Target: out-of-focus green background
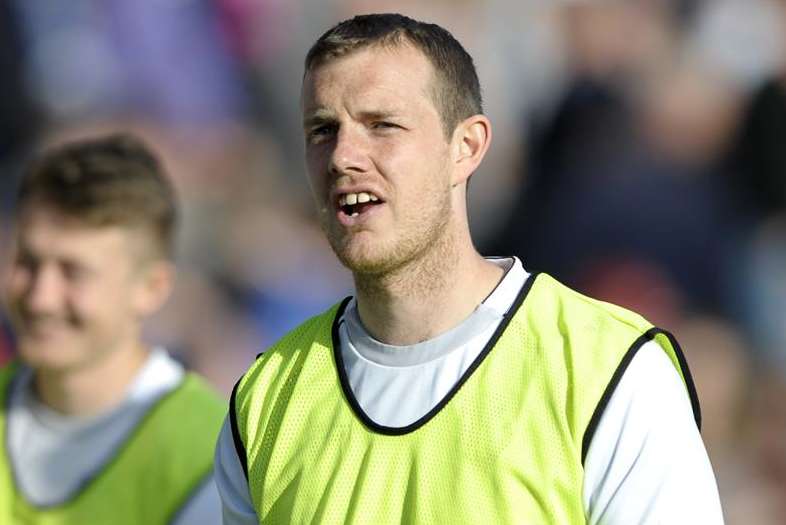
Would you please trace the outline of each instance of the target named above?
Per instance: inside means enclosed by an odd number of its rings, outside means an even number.
[[[519,254],[529,271],[546,271],[591,295],[634,308],[675,334],[684,347],[698,386],[704,414],[704,435],[718,479],[728,524],[786,523],[786,0],[643,0],[548,2],[513,0],[358,1],[342,0],[4,0],[0,8],[0,251],[7,252],[14,189],[25,161],[45,144],[117,130],[134,130],[159,151],[180,191],[184,220],[179,249],[180,276],[175,296],[147,328],[150,341],[161,342],[226,393],[255,356],[294,324],[351,292],[351,279],[335,261],[314,222],[303,166],[298,98],[303,58],[310,44],[331,25],[354,14],[395,10],[448,27],[475,58],[494,131],[493,146],[470,189],[472,225],[478,247],[488,255]],[[13,355],[13,339],[6,327],[0,348],[0,362]]]

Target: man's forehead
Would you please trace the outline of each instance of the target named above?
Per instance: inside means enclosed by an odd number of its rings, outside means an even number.
[[[404,112],[412,102],[413,91],[418,92],[425,97],[431,98],[433,86],[434,72],[430,63],[420,51],[408,45],[400,46],[394,48],[377,46],[365,48],[321,64],[308,71],[304,77],[301,92],[301,109],[305,118],[329,116],[336,101],[332,99],[337,96],[346,97],[359,106],[368,105],[367,111]],[[347,72],[351,69],[351,77]]]
[[[152,235],[142,225],[113,223],[97,224],[82,218],[72,215],[49,206],[30,206],[21,210],[18,217],[16,232],[19,239],[34,239],[38,236],[53,236],[58,239],[68,238],[69,242],[75,245],[88,244],[135,244],[146,241]]]

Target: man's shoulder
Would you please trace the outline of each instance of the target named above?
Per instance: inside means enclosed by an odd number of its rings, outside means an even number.
[[[211,413],[222,413],[226,412],[226,401],[223,395],[203,377],[196,373],[188,371],[185,375],[181,383],[173,394],[182,399],[182,401],[193,407],[198,407]]]
[[[181,439],[195,439],[195,435],[204,436],[210,436],[209,441],[214,441],[227,412],[228,404],[226,399],[200,376],[191,372],[187,372],[179,384],[169,392],[151,409],[151,413],[148,417],[155,427],[166,428],[174,441]],[[170,420],[176,421],[177,432],[170,428]]]
[[[190,450],[201,450],[208,454],[214,442],[227,411],[227,402],[222,395],[197,374],[187,372],[178,384],[165,393],[160,394],[160,398],[153,403],[138,423],[136,433],[144,440],[159,440],[168,449],[175,445],[180,446],[188,441]]]
[[[286,334],[264,352],[258,355],[256,360],[244,374],[236,386],[235,392],[242,392],[251,384],[257,383],[262,375],[270,380],[277,376],[279,371],[289,370],[292,364],[314,351],[330,352],[333,348],[337,321],[349,302],[351,297],[348,297],[306,320]]]
[[[573,320],[582,325],[614,324],[622,327],[626,327],[635,332],[642,332],[652,328],[652,324],[638,313],[625,307],[591,297],[565,284],[544,272],[533,276],[534,282],[530,295],[531,301],[536,303],[534,310],[538,311],[543,315],[548,315],[561,324],[567,319]]]

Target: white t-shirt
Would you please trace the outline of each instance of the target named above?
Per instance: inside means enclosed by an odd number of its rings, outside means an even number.
[[[583,501],[588,524],[675,523],[723,523],[715,478],[695,422],[689,398],[681,378],[664,351],[653,340],[639,348],[613,393],[596,430],[585,461]],[[470,316],[457,326],[433,339],[410,346],[395,346],[382,343],[370,336],[361,323],[353,299],[339,322],[340,349],[352,393],[367,416],[379,425],[399,427],[415,422],[437,405],[463,375],[491,337],[529,276],[517,258],[490,259],[507,271],[493,292]],[[222,500],[225,525],[248,525],[259,522],[249,496],[248,484],[238,459],[228,422],[224,422],[216,450],[216,480]]]
[[[180,384],[184,374],[182,366],[171,358],[164,349],[154,349],[130,386],[125,398],[118,407],[98,416],[78,417],[64,415],[49,408],[38,400],[32,389],[32,371],[24,366],[14,381],[8,402],[7,431],[9,460],[17,487],[28,501],[36,506],[51,506],[67,501],[110,461],[118,449],[155,402]],[[193,494],[177,514],[173,525],[213,525],[220,522],[221,504],[211,475]]]

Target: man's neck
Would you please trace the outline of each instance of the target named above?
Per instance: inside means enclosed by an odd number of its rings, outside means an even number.
[[[116,349],[102,358],[85,365],[64,370],[39,369],[34,372],[33,381],[34,391],[39,401],[56,411],[66,415],[83,416],[97,415],[110,409],[120,403],[134,379],[149,355],[149,350],[140,343],[135,343],[130,348]]]
[[[470,244],[462,254],[458,249],[451,253],[437,253],[433,251],[417,261],[383,276],[355,276],[358,310],[359,315],[365,327],[374,338],[387,344],[398,345],[410,345],[430,339],[453,328],[467,318],[491,292],[501,279],[504,272],[501,268],[480,256]]]

